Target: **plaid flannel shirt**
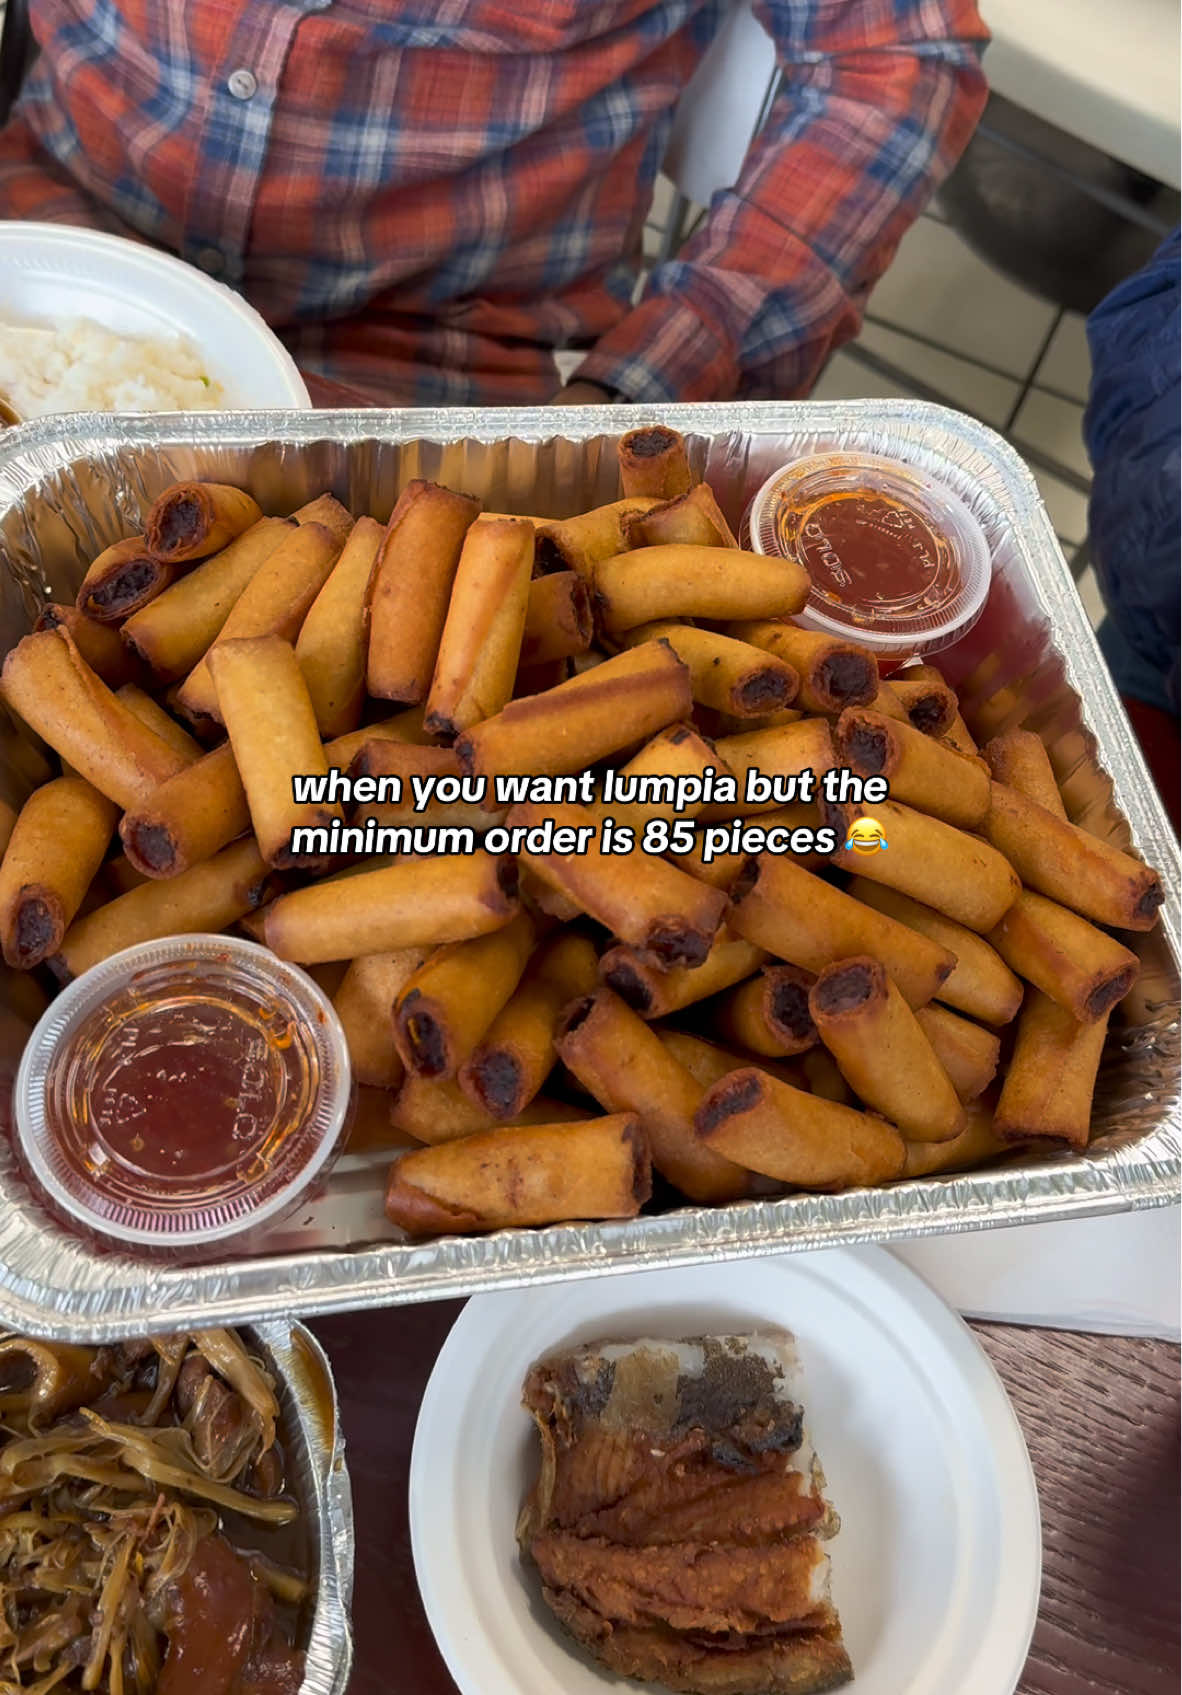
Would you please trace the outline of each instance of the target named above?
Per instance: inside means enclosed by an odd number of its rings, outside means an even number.
[[[0,215],[91,224],[164,246],[242,291],[277,330],[303,367],[387,404],[517,404],[546,399],[556,386],[555,348],[588,349],[577,374],[644,402],[806,394],[831,350],[856,331],[867,295],[907,228],[968,141],[986,95],[978,58],[986,36],[974,0],[757,0],[756,13],[773,38],[784,80],[735,188],[716,196],[703,227],[672,261],[656,266],[634,306],[642,230],[678,98],[720,25],[728,0],[276,0],[32,0],[39,56],[0,142]]]

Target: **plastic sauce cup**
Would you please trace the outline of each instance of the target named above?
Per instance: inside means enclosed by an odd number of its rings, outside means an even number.
[[[876,455],[834,452],[803,459],[774,473],[753,497],[744,522],[748,545],[756,552],[792,558],[807,570],[814,584],[805,607],[794,619],[803,627],[857,642],[886,659],[900,660],[945,649],[970,629],[983,610],[991,579],[991,555],[983,530],[963,502],[942,484],[903,464]]]
[[[346,1041],[334,1008],[310,977],[255,943],[219,935],[190,935],[134,946],[92,967],[62,992],[38,1022],[22,1057],[14,1092],[17,1151],[27,1173],[55,1216],[81,1231],[152,1252],[199,1254],[274,1221],[295,1207],[326,1168],[340,1141],[351,1102],[352,1082]]]

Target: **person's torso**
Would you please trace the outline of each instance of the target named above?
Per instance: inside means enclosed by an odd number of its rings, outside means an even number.
[[[513,6],[488,0],[46,0],[34,16],[42,52],[20,104],[42,143],[82,186],[136,230],[245,291],[275,323],[345,315],[377,299],[457,325],[498,334],[588,334],[627,303],[634,255],[677,98],[718,25],[726,0],[537,0]]]

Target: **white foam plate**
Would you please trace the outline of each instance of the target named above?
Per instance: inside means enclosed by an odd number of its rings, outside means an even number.
[[[110,234],[48,223],[0,221],[0,317],[15,322],[53,323],[85,317],[117,333],[141,336],[183,335],[201,349],[208,374],[222,386],[227,409],[311,408],[307,389],[292,358],[261,317],[241,296],[176,257]]]
[[[539,1446],[532,1420],[519,1403],[528,1366],[549,1351],[574,1342],[741,1331],[774,1324],[796,1334],[802,1363],[805,1417],[843,1527],[831,1544],[833,1591],[861,1695],[1013,1695],[1028,1653],[1040,1596],[1041,1534],[1035,1483],[1021,1432],[1002,1385],[970,1330],[912,1273],[881,1250],[868,1247],[654,1271],[477,1296],[468,1303],[442,1349],[419,1411],[410,1476],[410,1520],[414,1560],[423,1602],[442,1655],[463,1695],[597,1695],[642,1688],[603,1671],[563,1633],[541,1601],[540,1584],[519,1558],[514,1533],[518,1507],[536,1475]]]

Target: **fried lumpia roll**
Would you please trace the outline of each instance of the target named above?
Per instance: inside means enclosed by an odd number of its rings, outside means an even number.
[[[695,1132],[704,1145],[752,1170],[791,1186],[808,1189],[836,1189],[881,1183],[901,1175],[905,1159],[904,1142],[897,1129],[881,1118],[823,1098],[780,1081],[763,1070],[753,1068],[732,1072],[708,1090],[696,1114]]]
[[[335,538],[324,526],[310,524],[289,528],[280,544],[257,569],[228,614],[214,642],[177,691],[177,703],[188,718],[220,720],[217,694],[210,667],[211,656],[222,642],[270,636],[295,642],[307,613],[328,578],[339,551]]]
[[[174,485],[157,498],[149,510],[145,523],[144,538],[148,551],[159,559],[175,565],[206,558],[222,549],[262,517],[261,509],[251,496],[237,487],[213,482],[187,482]]]
[[[989,1087],[997,1071],[1000,1053],[1000,1038],[984,1027],[933,1003],[916,1011],[915,1018],[963,1104],[975,1100]]]
[[[480,501],[416,478],[402,491],[387,526],[371,584],[369,640],[366,681],[367,691],[375,697],[414,704],[425,701],[431,683],[465,535],[480,511]]]
[[[126,811],[118,827],[126,855],[133,866],[146,877],[170,877],[209,857],[251,828],[250,812],[231,743],[223,743],[151,791],[147,799]]]
[[[86,616],[73,606],[52,603],[42,608],[33,626],[34,634],[63,628],[69,634],[83,660],[108,687],[114,690],[144,675],[136,655],[128,651],[117,631]]]
[[[607,1112],[635,1112],[651,1147],[653,1167],[691,1201],[713,1203],[740,1198],[750,1191],[747,1171],[700,1143],[694,1133],[694,1116],[703,1096],[702,1086],[676,1060],[653,1029],[608,990],[602,989],[567,1008],[555,1043],[561,1060]]]
[[[757,730],[718,739],[714,749],[718,759],[737,779],[739,800],[735,803],[713,803],[700,813],[704,822],[727,819],[737,813],[749,818],[772,812],[803,798],[793,790],[789,780],[811,771],[817,780],[835,765],[833,737],[828,719],[813,717],[773,729]],[[756,778],[779,779],[779,786],[768,786],[768,799],[747,798],[761,791]]]
[[[403,1155],[392,1167],[385,1203],[387,1217],[414,1238],[445,1233],[465,1233],[569,1221],[635,1217],[651,1192],[651,1170],[646,1139],[634,1115],[624,1113],[592,1119],[526,1127],[506,1127]]]
[[[621,486],[626,496],[648,496],[667,502],[687,493],[693,485],[684,439],[678,432],[665,426],[653,425],[632,430],[622,437],[618,445]]]
[[[666,643],[653,642],[618,655],[542,694],[510,702],[501,712],[460,736],[455,745],[463,772],[490,777],[496,774],[560,774],[577,772],[690,716],[692,701],[688,671]]]
[[[459,1081],[462,1091],[495,1121],[514,1120],[537,1096],[556,1061],[554,1041],[560,1015],[569,1002],[593,992],[597,978],[597,962],[593,943],[577,933],[564,933],[547,942],[536,952],[514,993],[493,1020],[460,1071]]]
[[[49,960],[52,968],[64,982],[124,948],[171,935],[223,931],[264,901],[268,871],[252,838],[246,838],[173,879],[146,882],[76,921],[67,931],[59,951]]]
[[[955,956],[956,966],[937,992],[940,1001],[990,1025],[1001,1026],[1012,1021],[1021,1006],[1023,991],[1021,982],[992,945],[982,937],[907,896],[859,877],[850,886],[849,892],[869,906],[935,942]]]
[[[1017,1036],[994,1118],[994,1132],[1004,1143],[1046,1137],[1064,1140],[1074,1147],[1084,1148],[1089,1140],[1094,1089],[1107,1029],[1107,1015],[1081,1025],[1070,1012],[1035,988],[1030,990],[1017,1025]]]
[[[868,855],[853,847],[839,846],[833,862],[844,869],[913,897],[978,933],[991,931],[1018,896],[1019,880],[1007,857],[986,842],[922,812],[889,802],[855,808],[859,816],[872,817],[880,827],[886,847]]]
[[[663,1045],[705,1090],[734,1071],[750,1069],[751,1057],[735,1053],[715,1043],[680,1030],[657,1027],[657,1033]]]
[[[766,854],[748,860],[731,890],[732,906],[727,918],[729,928],[791,963],[817,974],[836,961],[867,954],[879,961],[911,1007],[923,1005],[936,996],[955,966],[955,956],[947,949],[856,900],[783,857]]]
[[[716,936],[704,961],[697,966],[662,970],[629,946],[615,946],[604,953],[599,961],[599,976],[626,1004],[646,1019],[661,1018],[744,981],[768,958],[763,949],[741,937],[734,937],[724,925]]]
[[[516,989],[538,933],[534,919],[526,911],[519,911],[506,925],[492,933],[443,946],[433,951],[400,990],[393,1005],[393,1030],[396,1049],[406,1069],[432,1079],[453,1078]]]
[[[1081,1023],[1105,1018],[1132,988],[1139,971],[1138,957],[1114,938],[1075,913],[1042,896],[1024,889],[989,939],[1006,963],[1016,972],[1070,1012]]]
[[[807,711],[834,715],[851,706],[869,705],[880,689],[878,667],[873,654],[853,643],[778,620],[785,614],[755,615],[756,621],[741,622],[731,627],[728,633],[783,659],[797,671],[800,682],[795,704]]]
[[[678,724],[660,732],[612,777],[612,799],[601,799],[588,809],[599,827],[610,817],[614,825],[632,827],[639,842],[648,819],[659,818],[671,821],[679,817],[689,818],[703,809],[701,796],[714,775],[727,772],[713,746],[688,724]],[[698,781],[698,799],[694,799],[688,783]],[[616,798],[644,792],[644,799]],[[642,790],[640,779],[649,780]]]
[[[155,558],[148,550],[143,535],[117,542],[102,551],[89,566],[76,597],[76,604],[81,612],[101,623],[116,624],[151,601],[172,583],[179,567]]]
[[[226,728],[249,807],[252,827],[265,861],[276,868],[321,867],[325,857],[300,846],[296,833],[344,821],[340,804],[297,800],[293,793],[293,778],[327,776],[328,766],[308,691],[291,645],[277,636],[219,642],[211,652],[210,667],[217,694],[219,714]]]
[[[990,807],[990,778],[980,763],[914,728],[867,709],[851,708],[842,713],[833,731],[838,762],[863,777],[882,776],[888,780],[893,798],[959,827],[975,830],[983,821]]]
[[[333,534],[339,548],[343,548],[354,527],[354,517],[335,496],[326,492],[301,506],[291,514],[291,520],[299,524],[317,523],[326,528]]]
[[[518,683],[523,673],[586,652],[591,645],[593,630],[590,592],[585,581],[575,571],[562,571],[534,578],[529,585],[527,607],[518,668]]]
[[[0,674],[0,693],[9,706],[82,777],[121,807],[132,807],[189,761],[147,726],[88,667],[64,626],[26,636],[9,653]]]
[[[913,678],[908,670],[891,678],[891,690],[906,712],[909,721],[916,730],[930,738],[940,739],[949,736],[959,715],[957,698],[953,690],[941,681]],[[975,747],[964,751],[975,754]]]
[[[136,684],[128,683],[115,690],[116,696],[137,718],[190,763],[200,759],[204,751],[199,743],[154,699]]]
[[[451,738],[476,723],[494,716],[511,698],[521,652],[534,554],[534,531],[528,520],[479,518],[466,531],[426,704],[425,726],[432,733]]]
[[[908,666],[901,676],[907,688],[900,692],[897,687],[897,679],[891,679],[900,699],[906,701],[911,722],[924,733],[940,736],[961,752],[973,756],[979,756],[979,749],[961,714],[957,697],[939,670],[931,665]],[[920,684],[933,685],[926,690],[919,688]]]
[[[257,572],[293,531],[293,524],[282,518],[262,518],[215,556],[203,562],[126,620],[120,633],[128,648],[140,658],[158,684],[172,683],[184,677],[197,665],[222,629],[227,617]]]
[[[456,1079],[430,1080],[408,1072],[390,1100],[389,1114],[392,1127],[400,1134],[414,1136],[418,1141],[432,1146],[470,1136],[474,1133],[503,1127],[502,1123],[464,1092]],[[587,1106],[577,1107],[539,1095],[512,1118],[514,1124],[551,1124],[582,1121],[587,1117]]]
[[[0,943],[5,961],[15,969],[31,969],[56,952],[105,856],[118,814],[117,806],[81,778],[61,777],[33,791],[20,811],[0,867]]]
[[[352,527],[332,571],[307,612],[294,646],[322,736],[333,737],[349,732],[359,724],[364,700],[368,631],[368,591],[384,529],[372,517],[360,517]]]
[[[396,997],[423,962],[426,952],[419,947],[389,952],[363,955],[351,961],[332,1000],[345,1034],[353,1074],[359,1084],[385,1089],[397,1088],[404,1075],[404,1067],[395,1047],[392,1014]]]
[[[819,1038],[810,1010],[809,995],[815,979],[813,974],[794,965],[766,965],[763,970],[720,997],[711,1010],[713,1028],[727,1040],[753,1053],[772,1058],[781,1058],[803,1053],[815,1045]]]
[[[765,715],[789,704],[795,697],[800,679],[789,664],[744,642],[719,633],[669,621],[645,624],[625,634],[628,647],[652,639],[665,639],[689,670],[694,701],[735,718],[745,719]]]
[[[422,745],[427,743],[429,739],[423,727],[423,707],[415,707],[397,713],[389,717],[333,738],[325,744],[330,767],[347,768],[371,741],[398,741]]]
[[[372,778],[379,798],[392,778],[401,785],[401,799],[363,799],[353,806],[352,823],[361,827],[371,821],[380,828],[424,826],[468,826],[482,832],[504,818],[506,809],[490,812],[481,801],[439,801],[430,790],[431,781],[447,777],[459,781],[460,774],[455,749],[399,742],[387,737],[365,743],[349,765],[355,802],[365,778]]]
[[[1015,790],[995,782],[985,832],[995,848],[1005,855],[1026,886],[1098,923],[1139,931],[1152,929],[1164,897],[1160,876],[1151,867],[1072,824]]]
[[[738,543],[709,486],[700,482],[684,494],[644,512],[632,514],[623,520],[624,546],[616,552],[642,547],[673,544],[738,548]]]
[[[1012,1147],[995,1133],[993,1108],[981,1101],[975,1100],[966,1105],[966,1127],[954,1138],[942,1143],[906,1142],[906,1165],[902,1175],[907,1179],[942,1173],[972,1169],[1008,1151]]]
[[[651,497],[632,497],[601,506],[570,519],[538,521],[536,528],[536,568],[542,573],[572,570],[588,581],[595,562],[628,550],[632,544],[626,538],[624,527],[630,520],[662,503]]]
[[[807,572],[794,561],[727,548],[669,545],[626,552],[596,564],[592,576],[598,614],[608,632],[618,633],[658,619],[697,618],[720,621],[775,618],[798,611],[806,601],[811,585]]]
[[[819,974],[809,994],[809,1009],[820,1037],[852,1089],[865,1104],[884,1114],[911,1140],[947,1140],[963,1128],[963,1109],[958,1095],[913,1012],[876,959],[864,956],[835,962]]]
[[[307,964],[356,957],[366,951],[381,952],[462,940],[501,928],[516,914],[516,868],[512,859],[480,852],[410,859],[326,880],[281,896],[269,907],[265,929],[266,943],[279,957]]]
[[[639,875],[630,855],[603,854],[597,835],[583,836],[588,848],[582,853],[531,852],[527,840],[519,858],[553,888],[655,964],[668,967],[700,965],[706,958],[727,905],[726,895],[685,874],[665,860],[648,855]],[[525,804],[510,811],[507,828],[535,828],[552,818],[555,827],[595,829],[593,817],[585,808],[573,805]]]
[[[1014,729],[991,740],[982,751],[996,783],[1005,785],[1064,820],[1068,817],[1045,744],[1037,734],[1023,729]]]
[[[343,1152],[350,1155],[363,1156],[384,1153],[389,1155],[422,1146],[418,1139],[395,1128],[390,1117],[390,1093],[387,1089],[361,1084],[356,1091],[356,1105],[348,1128]]]
[[[880,680],[878,691],[869,705],[869,709],[893,720],[905,723],[910,723],[909,715],[891,682]]]

